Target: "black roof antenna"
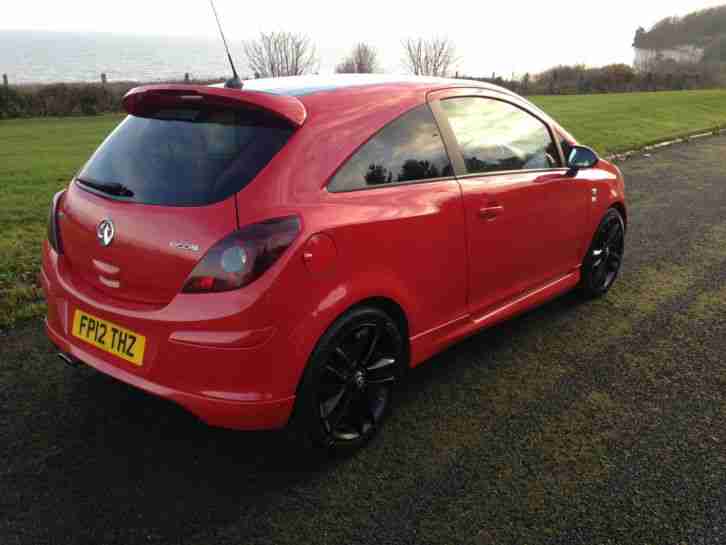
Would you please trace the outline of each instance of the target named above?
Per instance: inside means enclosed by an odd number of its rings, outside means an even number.
[[[219,17],[214,4],[213,0],[210,0],[210,4],[214,13],[221,36],[227,53],[228,58],[233,74],[233,78],[227,80],[224,84],[225,88],[242,89],[243,85],[239,77],[234,64],[222,27]]]

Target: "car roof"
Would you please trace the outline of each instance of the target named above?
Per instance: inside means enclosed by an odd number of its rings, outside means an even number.
[[[415,91],[425,94],[430,91],[460,88],[474,88],[493,92],[516,100],[518,104],[526,104],[527,108],[556,128],[564,136],[573,143],[577,142],[575,138],[552,118],[534,103],[506,88],[478,80],[389,74],[333,74],[331,75],[317,75],[291,76],[275,78],[263,78],[244,80],[242,91],[250,91],[254,93],[264,93],[301,100],[305,104],[305,97],[311,97],[324,92],[349,93],[353,95],[364,88],[377,87],[380,92],[399,90]],[[224,83],[210,85],[210,87],[225,87]]]
[[[358,88],[368,86],[402,86],[430,90],[453,87],[473,87],[491,90],[507,94],[513,94],[508,90],[498,86],[474,80],[416,76],[381,74],[337,74],[331,75],[292,76],[288,77],[252,79],[243,81],[243,90],[248,91],[256,91],[274,94],[299,97],[327,91],[354,91]]]

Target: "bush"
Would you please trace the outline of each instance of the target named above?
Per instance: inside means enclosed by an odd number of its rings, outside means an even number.
[[[12,87],[0,89],[0,119],[15,117],[21,117],[28,108],[27,103],[27,97]]]
[[[584,65],[558,66],[533,76],[527,74],[520,80],[504,80],[498,77],[488,78],[467,78],[493,83],[525,95],[581,94],[694,89],[713,88],[722,86],[724,81],[724,65],[713,63],[688,64],[671,61],[659,61],[650,72],[637,72],[631,67],[624,64],[615,64],[597,68],[588,68]]]
[[[94,83],[66,83],[11,86],[7,88],[0,88],[0,119],[23,117],[32,117],[89,115],[117,112],[122,110],[121,100],[128,90],[142,84],[135,82],[117,82],[108,84]],[[204,85],[218,81],[203,80],[190,82]],[[182,83],[178,81],[168,83]]]

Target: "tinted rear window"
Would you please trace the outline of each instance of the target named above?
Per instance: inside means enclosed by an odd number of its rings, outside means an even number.
[[[252,111],[220,110],[175,109],[158,111],[153,118],[128,116],[107,139],[84,167],[78,177],[81,182],[85,181],[97,188],[121,184],[124,188],[124,199],[147,204],[182,206],[195,206],[209,204],[223,200],[246,186],[286,143],[294,130],[289,125],[271,116]]]

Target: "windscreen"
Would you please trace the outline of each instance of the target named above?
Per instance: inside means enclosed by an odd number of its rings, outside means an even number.
[[[157,111],[152,117],[128,116],[107,139],[87,163],[78,176],[78,180],[88,188],[137,203],[176,206],[200,206],[220,201],[242,189],[266,166],[292,135],[293,129],[283,121],[262,112],[247,110],[178,108]]]

